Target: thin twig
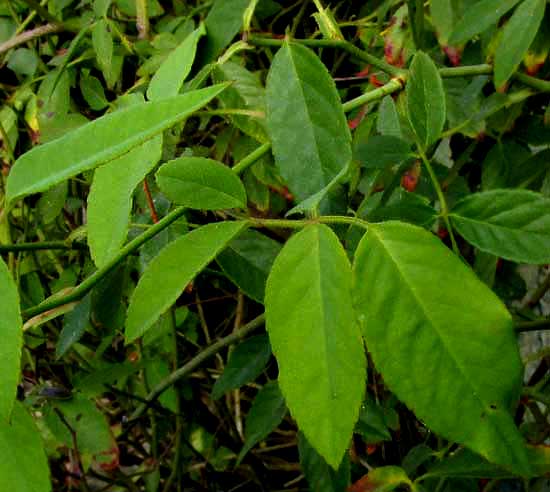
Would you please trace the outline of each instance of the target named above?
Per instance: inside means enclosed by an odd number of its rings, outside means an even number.
[[[15,47],[28,42],[31,40],[44,35],[60,32],[66,29],[64,25],[56,22],[57,23],[49,23],[24,32],[0,44],[0,54],[4,53]]]
[[[222,349],[238,341],[263,324],[265,319],[264,315],[262,314],[242,327],[238,332],[235,332],[219,340],[203,350],[187,363],[173,372],[163,380],[146,396],[147,404],[140,405],[129,418],[128,423],[140,418],[142,414],[146,411],[149,405],[153,402],[167,389],[181,379],[187,376],[202,364],[206,360],[218,353]]]

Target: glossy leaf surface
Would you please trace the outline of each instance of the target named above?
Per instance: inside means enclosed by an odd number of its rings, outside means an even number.
[[[9,203],[30,194],[43,191],[61,181],[98,166],[116,158],[148,140],[205,105],[224,89],[225,85],[217,85],[161,101],[138,104],[105,116],[87,124],[51,142],[34,148],[20,157],[12,168],[7,181],[6,199]]]
[[[232,222],[228,222],[208,224],[169,243],[148,265],[140,279],[132,295],[128,309],[125,335],[128,343],[143,335],[153,324],[179,297],[187,285],[227,244],[233,238],[246,227],[246,222]]]
[[[104,165],[96,170],[88,198],[87,218],[88,242],[92,258],[97,266],[101,267],[116,255],[126,240],[132,205],[132,195],[137,186],[153,168],[160,159],[162,150],[162,137],[159,135]]]
[[[200,39],[206,32],[203,23],[198,28],[189,34],[182,43],[173,50],[166,58],[155,73],[151,81],[147,90],[147,98],[151,101],[163,99],[175,96],[179,93],[184,81],[190,72],[194,61],[198,43]]]
[[[245,294],[258,302],[263,303],[266,283],[271,266],[282,247],[280,243],[254,230],[247,230],[228,244],[227,248],[218,255],[217,261],[225,273]]]
[[[475,4],[468,8],[464,16],[458,23],[454,29],[449,40],[449,44],[454,45],[459,45],[470,39],[477,34],[481,33],[493,24],[495,24],[502,16],[516,5],[521,0],[500,0],[496,2],[493,0],[478,0]]]
[[[314,53],[306,47],[286,42],[276,54],[269,72],[266,85],[267,123],[277,167],[294,195],[301,201],[324,188],[349,162],[351,158],[350,132],[334,82],[326,68]]]
[[[0,489],[12,492],[50,492],[51,488],[47,458],[43,448],[42,438],[31,417],[20,402],[15,403],[10,425],[4,421],[0,422],[0,454],[2,458],[0,462]]]
[[[8,421],[16,395],[16,389],[19,378],[19,374],[22,343],[22,323],[20,311],[18,290],[3,260],[0,258],[0,355],[0,405],[0,427]]]
[[[425,150],[439,138],[444,127],[446,115],[446,108],[445,95],[441,78],[436,66],[430,57],[422,52],[417,52],[410,67],[410,74],[406,86],[406,95],[409,120],[417,138],[418,144]]]
[[[246,206],[246,192],[242,183],[236,174],[231,169],[219,162],[211,159],[196,157],[181,157],[163,165],[156,174],[157,183],[164,194],[175,203],[191,208],[206,210],[211,210],[231,208],[242,208]]]
[[[494,84],[498,88],[504,85],[516,70],[523,59],[535,37],[544,16],[546,0],[524,0],[515,10],[512,16],[505,25],[495,54],[494,67]]]
[[[537,193],[525,190],[495,190],[473,194],[460,201],[453,209],[450,217],[455,228],[466,240],[481,250],[513,261],[534,264],[542,264],[550,262],[550,200],[542,195]]]
[[[472,271],[434,236],[423,229],[398,222],[388,222],[377,225],[371,225],[357,248],[354,267],[354,296],[364,338],[377,368],[390,388],[429,427],[446,438],[464,444],[491,461],[526,475],[529,469],[522,438],[510,413],[518,398],[522,377],[522,368],[510,314],[496,296],[475,275]]]
[[[333,468],[337,469],[350,442],[364,392],[365,358],[359,330],[351,302],[351,271],[347,257],[336,235],[326,225],[311,225],[296,234],[286,243],[274,264],[268,279],[265,298],[266,314],[266,325],[279,367],[279,383],[290,411],[308,440]]]
[[[217,399],[230,390],[236,389],[247,383],[255,380],[263,371],[271,355],[271,349],[267,335],[259,335],[250,338],[240,343],[231,353],[223,372],[214,385],[212,392],[212,398]]]

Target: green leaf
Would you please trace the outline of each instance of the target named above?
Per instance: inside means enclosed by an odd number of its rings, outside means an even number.
[[[366,169],[383,169],[390,165],[396,165],[413,156],[409,143],[399,138],[392,136],[372,136],[364,143],[358,145],[355,152],[355,157]]]
[[[96,461],[107,464],[118,459],[118,449],[117,444],[105,415],[97,408],[94,402],[80,394],[76,393],[70,400],[54,400],[44,408],[44,418],[46,424],[56,440],[58,446],[73,447],[73,439],[69,430],[65,424],[54,410],[55,407],[63,416],[77,435],[79,451],[85,458],[85,463],[89,464],[92,458]]]
[[[51,492],[48,464],[40,433],[36,427],[33,420],[21,403],[17,402],[14,406],[10,424],[0,420],[0,454],[2,458],[0,462],[0,489],[12,492]]]
[[[308,440],[333,468],[337,469],[347,448],[348,448],[364,392],[365,376],[365,355],[351,300],[351,270],[346,254],[336,235],[326,225],[310,225],[292,237],[285,245],[275,261],[267,282],[265,303],[266,309],[266,325],[279,367],[279,383],[293,417]]]
[[[18,289],[1,257],[0,260],[0,337],[2,341],[0,345],[0,386],[0,429],[9,418],[16,395],[16,390],[19,379],[20,362],[22,345],[22,321],[20,311]]]
[[[454,13],[452,2],[452,0],[430,0],[430,12],[434,26],[435,27],[440,44],[444,46],[448,45],[448,40],[455,24]]]
[[[137,104],[97,119],[73,131],[54,141],[34,148],[20,157],[11,169],[7,183],[6,201],[10,203],[27,195],[45,190],[66,179],[105,163],[118,157],[180,121],[205,105],[224,89],[225,85],[217,85],[161,101]]]
[[[458,232],[469,242],[481,250],[506,259],[520,263],[543,264],[550,262],[550,199],[546,198],[541,194],[525,190],[495,190],[472,194],[457,203],[450,214],[451,222]]]
[[[92,297],[91,293],[83,298],[74,309],[67,314],[64,318],[62,331],[59,335],[56,347],[56,357],[60,358],[71,348],[74,343],[78,342],[87,329],[90,325],[90,318],[92,302]]]
[[[99,111],[109,106],[109,103],[106,98],[102,84],[96,77],[88,75],[89,76],[81,76],[80,81],[80,89],[84,98],[92,110]]]
[[[446,110],[445,95],[441,78],[435,64],[427,54],[419,51],[415,56],[411,65],[406,87],[406,92],[408,115],[409,120],[416,135],[418,144],[425,150],[439,138],[443,130],[446,117]]]
[[[443,459],[427,470],[426,476],[431,477],[451,477],[474,478],[500,479],[505,478],[513,478],[513,474],[502,469],[493,464],[489,463],[480,456],[466,449],[462,449]]]
[[[267,121],[277,167],[294,195],[301,201],[321,190],[346,167],[351,159],[351,137],[340,99],[333,80],[326,68],[316,55],[309,49],[298,44],[284,43],[274,58],[267,79],[266,89]]]
[[[199,228],[169,243],[148,265],[140,279],[131,297],[127,313],[125,337],[128,343],[143,335],[157,320],[177,299],[191,280],[236,236],[246,227],[247,223],[242,221],[228,222],[212,223]]]
[[[402,134],[400,125],[399,116],[396,106],[391,96],[385,96],[382,100],[379,107],[376,125],[377,130],[381,135],[390,137],[401,138]]]
[[[345,456],[337,471],[333,470],[331,466],[316,451],[307,440],[303,434],[299,432],[298,439],[298,446],[301,468],[308,482],[310,490],[317,492],[345,492],[350,481],[350,465],[349,458]]]
[[[452,33],[449,40],[449,44],[454,46],[462,44],[470,39],[474,36],[484,31],[489,27],[497,22],[502,16],[516,5],[521,0],[501,0],[497,2],[493,0],[479,0],[472,6],[466,9],[466,13],[457,24]]]
[[[510,413],[518,398],[522,380],[522,367],[511,316],[496,295],[478,279],[473,272],[432,234],[418,227],[398,222],[388,222],[371,226],[357,248],[353,272],[355,303],[369,352],[388,386],[427,426],[447,439],[463,444],[492,461],[523,475],[529,474],[529,467],[522,438]]]
[[[206,32],[203,23],[198,28],[188,35],[183,42],[172,51],[166,58],[155,73],[151,81],[147,90],[147,98],[152,101],[175,96],[180,92],[183,83],[190,72],[195,58],[198,43],[200,39]]]
[[[245,116],[241,115],[229,115],[234,125],[244,133],[252,137],[261,142],[268,142],[265,120],[262,115],[265,111],[265,90],[260,81],[258,75],[249,71],[245,68],[238,64],[233,62],[227,62],[216,66],[213,72],[215,82],[231,82],[231,86],[221,94],[219,99],[223,107],[237,109],[242,109],[259,112],[258,117]]]
[[[502,87],[514,73],[520,64],[536,36],[538,30],[544,16],[546,0],[524,0],[516,9],[512,16],[503,29],[495,54],[494,65],[494,83],[497,88]]]
[[[216,400],[228,391],[239,388],[244,385],[256,379],[263,371],[271,355],[271,349],[267,335],[258,335],[250,338],[241,343],[231,352],[228,363],[225,367],[223,372],[214,385],[212,392],[212,398]]]
[[[251,0],[215,0],[213,7],[210,10],[205,20],[205,24],[207,32],[207,37],[204,49],[202,53],[203,61],[208,62],[214,60],[236,35],[242,27],[244,13]]]
[[[88,199],[87,220],[88,242],[92,258],[98,267],[102,267],[116,255],[126,240],[132,205],[132,196],[136,187],[154,167],[161,158],[162,148],[162,135],[159,135],[102,166],[95,171],[93,180]]]
[[[284,398],[276,381],[271,381],[264,386],[258,393],[248,413],[245,423],[245,442],[239,454],[237,461],[237,467],[248,452],[248,451],[258,443],[267,437],[282,421],[287,411]]]
[[[413,491],[413,484],[402,468],[395,466],[385,466],[383,467],[375,468],[352,485],[349,490],[380,492],[389,492],[404,486]]]
[[[196,157],[181,157],[162,165],[156,174],[156,180],[162,192],[175,203],[191,208],[206,210],[213,210],[231,208],[246,208],[246,191],[238,176],[222,163],[211,159]]]
[[[264,299],[265,287],[269,272],[274,261],[281,249],[280,243],[254,230],[247,230],[228,244],[226,249],[218,255],[217,261],[226,275],[248,296],[259,303],[263,303]]]
[[[112,67],[113,59],[113,51],[114,49],[113,40],[107,20],[103,19],[99,19],[95,24],[92,30],[92,43],[96,56],[97,61],[99,66],[107,79]]]

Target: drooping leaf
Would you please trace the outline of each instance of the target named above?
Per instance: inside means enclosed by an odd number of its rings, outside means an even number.
[[[209,62],[214,60],[240,30],[243,22],[243,15],[251,0],[215,0],[214,4],[210,10],[205,20],[207,35],[205,46],[201,54],[205,62]]]
[[[20,361],[22,345],[22,323],[20,311],[18,290],[3,260],[0,257],[0,372],[1,376],[0,381],[0,429],[8,421],[16,395],[16,390],[19,377]]]
[[[269,272],[274,261],[281,249],[281,244],[274,240],[254,230],[247,230],[228,244],[226,249],[218,255],[217,261],[226,275],[248,296],[258,302],[263,303],[264,299],[265,287]]]
[[[109,75],[112,69],[114,45],[113,40],[108,23],[106,19],[100,19],[95,24],[92,30],[92,43],[98,64],[107,82],[110,78]]]
[[[543,18],[546,4],[546,0],[524,0],[515,10],[512,16],[503,29],[495,54],[494,65],[494,83],[497,88],[503,86],[513,74],[523,59],[536,35]]]
[[[294,195],[301,201],[324,188],[343,169],[347,166],[351,158],[351,137],[340,99],[333,80],[326,68],[315,54],[305,46],[285,42],[275,56],[268,75],[266,87],[267,121],[277,167]]]
[[[387,222],[382,224],[371,225],[357,248],[353,273],[355,303],[364,337],[375,364],[389,387],[429,427],[446,438],[465,445],[490,460],[523,475],[530,473],[522,438],[509,411],[518,400],[522,377],[522,367],[510,314],[496,296],[475,275],[472,271],[434,236],[422,228],[398,222]]]
[[[546,198],[541,194],[525,190],[496,190],[472,194],[468,196],[456,204],[450,216],[452,223],[459,233],[469,242],[481,250],[516,262],[535,264],[544,264],[550,262],[550,199]]]
[[[404,486],[412,489],[412,483],[402,468],[395,466],[385,466],[383,467],[375,468],[357,481],[348,488],[348,492],[389,492]]]
[[[194,61],[198,42],[206,32],[203,23],[198,28],[188,35],[183,42],[172,51],[163,62],[155,73],[150,82],[147,92],[147,97],[150,101],[162,99],[175,96],[180,92],[183,83],[190,72]]]
[[[230,390],[236,389],[256,379],[263,371],[271,355],[271,349],[267,335],[259,335],[250,338],[241,343],[231,352],[228,363],[225,367],[223,372],[214,385],[212,392],[212,398],[217,399]]]
[[[95,263],[99,267],[103,266],[116,255],[126,240],[132,204],[132,196],[136,187],[153,168],[160,159],[162,150],[162,136],[158,135],[150,140],[102,166],[95,171],[92,184],[88,198],[88,220],[87,225],[90,253]]]
[[[308,440],[333,468],[337,469],[350,442],[364,392],[365,358],[359,330],[351,302],[351,274],[348,259],[336,235],[326,225],[310,225],[295,235],[286,243],[274,264],[268,279],[265,298],[266,314],[266,325],[279,367],[279,383],[290,411]]]
[[[444,127],[446,116],[446,110],[445,95],[441,78],[435,64],[427,54],[419,51],[415,56],[411,65],[406,87],[408,117],[417,138],[418,144],[425,150],[439,138]]]
[[[88,294],[81,300],[75,308],[64,317],[63,327],[58,339],[56,346],[56,357],[59,358],[63,356],[71,347],[75,343],[81,338],[85,331],[90,325],[90,318],[92,295]]]
[[[10,203],[27,195],[45,190],[61,181],[98,166],[116,158],[148,140],[205,105],[227,86],[217,85],[157,102],[137,104],[97,119],[75,130],[52,142],[36,147],[19,158],[11,169],[7,183],[6,200]]]
[[[514,7],[520,0],[501,0],[497,2],[493,0],[480,0],[466,10],[465,14],[455,27],[450,37],[449,42],[450,45],[460,45],[467,41],[477,34],[482,32],[495,23],[508,11]]]
[[[242,208],[246,206],[246,192],[244,186],[236,174],[229,168],[220,162],[210,159],[198,157],[180,157],[162,165],[156,174],[157,183],[164,194],[175,203],[191,208],[206,210],[213,210],[231,208]]]
[[[245,68],[238,64],[233,62],[227,62],[225,63],[216,65],[213,74],[215,82],[231,82],[231,86],[220,95],[220,102],[225,108],[242,109],[259,112],[257,117],[241,115],[229,115],[235,126],[248,135],[261,142],[268,142],[265,118],[265,100],[265,90],[260,81],[258,75],[249,71]]]
[[[399,116],[396,106],[391,96],[385,96],[382,100],[379,107],[376,125],[377,130],[381,135],[390,137],[401,138],[402,134],[400,125]]]
[[[177,299],[191,280],[236,236],[246,227],[246,222],[210,223],[169,243],[149,264],[140,279],[131,297],[127,313],[125,336],[128,343],[143,335],[153,324]]]
[[[43,448],[42,438],[31,417],[21,403],[17,402],[14,406],[10,424],[3,420],[0,423],[0,454],[2,458],[0,462],[0,488],[5,491],[18,492],[50,492],[51,488],[47,458]]]
[[[245,425],[245,442],[241,450],[237,459],[237,465],[241,462],[244,457],[252,447],[265,438],[281,423],[287,411],[287,409],[284,398],[276,381],[271,381],[264,386],[257,394],[246,418]]]
[[[355,152],[355,157],[365,168],[384,169],[386,166],[399,164],[405,160],[409,159],[412,155],[410,145],[402,139],[392,136],[372,136],[364,144],[359,144]]]
[[[298,446],[301,468],[308,482],[310,490],[318,492],[345,492],[350,481],[350,464],[349,459],[346,455],[336,472],[311,445],[302,433],[298,434]]]

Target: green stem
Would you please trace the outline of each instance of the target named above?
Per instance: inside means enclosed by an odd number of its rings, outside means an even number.
[[[155,402],[162,393],[178,381],[191,373],[200,366],[203,362],[216,354],[224,348],[240,340],[263,324],[265,320],[265,316],[263,314],[243,326],[237,331],[219,340],[203,350],[192,359],[181,367],[172,372],[169,376],[162,380],[145,398],[146,402],[139,406],[130,417],[128,422],[134,421],[140,418],[150,405]]]
[[[550,409],[550,397],[549,397],[544,394],[529,387],[525,387],[523,390],[523,394],[529,397],[534,400],[538,401],[542,403],[549,409]]]
[[[262,145],[255,150],[244,158],[232,168],[233,172],[238,175],[240,174],[249,167],[266,154],[270,151],[271,147],[271,143],[267,142]]]
[[[22,0],[25,4],[34,10],[45,20],[49,22],[58,23],[59,19],[54,16],[44,7],[34,0]]]
[[[419,154],[427,170],[440,203],[441,215],[448,231],[451,242],[452,248],[455,254],[460,257],[460,252],[457,244],[449,217],[449,208],[444,193],[436,175],[423,149],[418,145]]]
[[[401,78],[391,79],[387,84],[375,89],[342,104],[345,112],[349,112],[364,105],[369,102],[380,99],[388,95],[403,89],[404,85],[404,80]]]
[[[28,251],[47,250],[82,250],[88,248],[86,244],[80,243],[70,243],[63,241],[45,241],[41,242],[35,242],[14,244],[4,245],[0,245],[0,253]]]
[[[178,207],[171,212],[156,224],[151,227],[129,243],[119,251],[119,253],[104,266],[89,277],[80,284],[70,293],[64,297],[56,298],[50,298],[38,305],[26,310],[22,312],[23,317],[29,318],[68,303],[78,301],[85,295],[101,280],[130,254],[136,250],[142,245],[183,215],[186,209],[183,207]]]
[[[444,78],[465,77],[469,77],[481,75],[489,75],[493,73],[493,67],[488,64],[480,64],[476,65],[453,67],[447,67],[439,69],[439,74]]]
[[[138,33],[138,39],[148,39],[149,35],[149,19],[147,5],[147,0],[136,0],[136,26]]]
[[[528,332],[542,330],[550,330],[550,319],[546,318],[547,319],[540,319],[531,321],[517,322],[515,326],[515,331],[519,333],[522,332]]]
[[[320,216],[315,218],[294,220],[290,219],[271,219],[249,218],[247,219],[252,227],[279,228],[299,229],[307,226],[313,224],[321,223],[326,224],[343,224],[352,225],[364,228],[368,228],[369,224],[367,221],[356,217],[346,216]]]
[[[404,70],[389,64],[383,60],[376,57],[358,48],[350,42],[343,40],[321,39],[292,39],[292,42],[313,48],[321,48],[326,47],[330,48],[341,49],[347,52],[351,55],[395,77],[403,77],[407,72]],[[285,40],[266,37],[254,36],[250,36],[247,40],[248,43],[256,46],[281,47],[285,42]]]

